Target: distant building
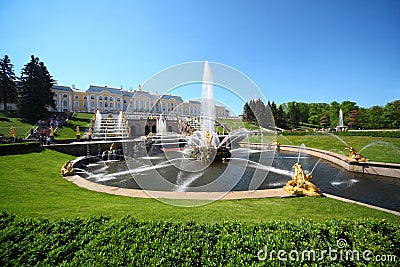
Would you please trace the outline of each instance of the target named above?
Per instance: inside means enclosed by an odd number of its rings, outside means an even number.
[[[72,87],[59,85],[55,85],[51,88],[54,93],[55,108],[50,111],[65,112],[94,112],[98,110],[103,113],[116,113],[120,111],[126,111],[136,113],[167,114],[171,114],[183,116],[192,116],[199,117],[201,102],[192,100],[185,101],[179,96],[167,94],[163,95],[150,93],[141,90],[140,84],[137,90],[125,90],[121,88],[115,88],[104,86],[98,86],[90,85],[88,90],[77,90],[74,85]],[[216,118],[230,117],[230,111],[224,106],[216,105]]]

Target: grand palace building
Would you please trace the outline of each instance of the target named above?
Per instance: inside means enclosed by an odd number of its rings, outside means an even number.
[[[125,90],[121,88],[115,88],[104,86],[100,86],[90,85],[89,89],[85,90],[76,89],[75,86],[70,86],[54,85],[52,88],[56,107],[51,111],[64,112],[94,112],[98,110],[102,113],[116,113],[120,111],[124,111],[130,113],[140,113],[163,114],[196,117],[200,117],[200,101],[193,100],[185,101],[179,96],[167,94],[155,94],[141,90],[140,84],[137,90]],[[229,117],[231,112],[224,106],[216,105],[216,117],[220,118]]]

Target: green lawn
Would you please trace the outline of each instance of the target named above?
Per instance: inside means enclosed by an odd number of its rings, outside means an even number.
[[[211,223],[235,220],[246,222],[259,222],[275,220],[295,221],[302,218],[307,218],[317,221],[323,221],[330,218],[347,219],[367,218],[372,219],[386,219],[393,222],[400,223],[400,217],[364,207],[327,198],[254,199],[248,200],[217,201],[201,207],[191,208],[175,207],[153,199],[139,199],[94,192],[80,188],[64,179],[60,174],[60,167],[68,160],[73,158],[72,156],[49,150],[42,151],[44,152],[15,155],[1,156],[0,165],[0,209],[24,217],[46,217],[52,219],[67,217],[89,217],[95,215],[105,215],[114,218],[120,218],[128,214],[139,220],[162,220],[207,222]]]
[[[83,137],[83,135],[86,129],[90,127],[90,123],[92,118],[93,118],[93,113],[75,113],[75,114],[72,118],[68,120],[67,124],[62,127],[58,128],[56,132],[56,139],[71,139],[76,138],[76,126],[80,126],[81,137]]]
[[[365,136],[345,136],[339,137],[335,135],[321,134],[309,134],[311,135],[297,136],[286,136],[278,135],[276,140],[280,143],[286,145],[293,145],[300,146],[303,142],[306,147],[316,148],[333,152],[345,155],[348,155],[348,151],[344,147],[350,146],[354,147],[357,151],[361,151],[360,153],[372,161],[400,163],[400,138],[375,137]]]
[[[245,128],[250,130],[254,130],[259,129],[259,126],[255,125],[245,121],[243,121],[240,119],[216,119],[217,122],[224,124],[230,128],[230,129],[235,130],[241,128]]]
[[[0,136],[2,135],[7,138],[8,138],[10,133],[10,129],[13,125],[16,129],[16,137],[19,138],[24,138],[26,134],[31,128],[35,127],[35,125],[33,125],[26,123],[22,122],[18,117],[17,119],[15,112],[9,111],[0,111]]]
[[[348,146],[352,146],[364,156],[373,161],[396,163],[400,163],[400,138],[381,137],[363,136],[340,136],[330,133],[311,133],[307,135],[286,135],[278,134],[276,140],[278,142],[285,145],[292,145],[299,146],[304,143],[306,147],[321,149],[345,155],[348,155],[348,151],[344,149]],[[218,121],[225,124],[232,129],[237,129],[240,127],[244,127],[248,129],[257,129],[256,126],[240,120],[230,119],[218,119]],[[261,142],[261,137],[252,136],[243,141],[257,142]],[[271,136],[265,137],[264,135],[262,143],[267,143],[271,141]]]

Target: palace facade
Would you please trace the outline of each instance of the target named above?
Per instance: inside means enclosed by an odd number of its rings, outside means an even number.
[[[65,112],[94,112],[98,110],[103,113],[115,113],[122,111],[133,113],[167,114],[174,115],[196,117],[200,117],[200,101],[189,100],[184,102],[180,96],[168,94],[163,95],[142,91],[140,84],[137,90],[125,90],[121,88],[115,88],[104,86],[100,86],[90,85],[89,90],[80,90],[72,86],[53,85],[52,89],[56,106],[52,111]],[[231,112],[224,106],[216,105],[216,118],[222,118],[229,117]]]

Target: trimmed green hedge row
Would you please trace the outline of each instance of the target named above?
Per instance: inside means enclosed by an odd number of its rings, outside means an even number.
[[[400,131],[373,131],[369,132],[365,131],[355,132],[352,131],[348,132],[330,132],[333,134],[340,136],[361,136],[380,137],[400,138]],[[328,133],[313,132],[297,131],[292,132],[290,131],[286,131],[281,133],[283,134],[281,135],[288,136],[295,136],[316,135],[323,135]]]
[[[361,132],[338,132],[337,134],[340,136],[361,136],[380,137],[385,137],[396,138],[400,138],[400,131],[373,131],[369,132],[363,131],[359,131]]]
[[[394,265],[399,262],[400,252],[400,226],[383,221],[371,221],[367,220],[347,221],[330,220],[323,223],[316,223],[305,219],[296,223],[275,221],[259,224],[248,224],[237,222],[230,222],[219,224],[207,224],[147,221],[143,222],[127,217],[120,220],[111,220],[105,217],[97,217],[85,219],[64,219],[52,221],[44,219],[18,219],[11,214],[2,212],[0,216],[0,266],[60,265],[65,266],[206,266],[257,266],[261,265],[276,266],[302,266],[314,263],[319,266],[363,266],[374,263],[362,258],[364,251],[369,250],[367,257],[372,260],[375,255],[393,255],[387,263]],[[312,255],[303,257],[301,253],[312,250],[317,253],[314,261]],[[359,256],[347,256],[348,250],[359,251]],[[337,250],[330,256],[321,251]],[[279,250],[284,250],[287,254],[279,254]],[[296,261],[296,250],[299,256]],[[348,245],[340,249],[344,243]],[[397,261],[393,257],[397,257]]]
[[[25,142],[23,143],[17,143],[1,144],[0,147],[0,156],[3,155],[7,155],[22,154],[34,152],[40,152],[44,150],[43,146],[42,148],[39,142]]]

